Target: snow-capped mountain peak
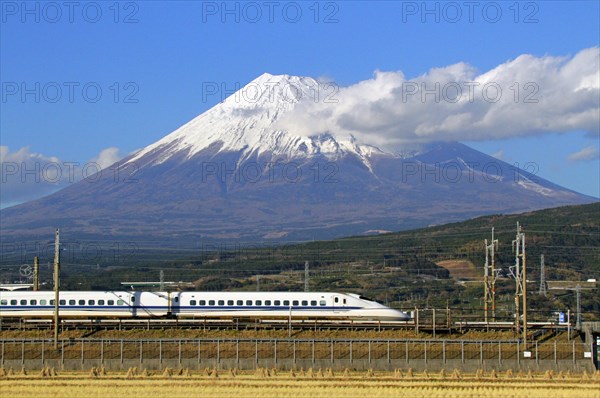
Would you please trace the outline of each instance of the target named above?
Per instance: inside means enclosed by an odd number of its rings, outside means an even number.
[[[361,159],[366,166],[370,168],[368,158],[375,153],[384,153],[379,148],[357,142],[353,137],[341,139],[330,133],[304,136],[292,131],[278,129],[274,127],[277,121],[301,102],[318,100],[320,87],[318,82],[312,78],[286,75],[273,75],[265,73],[238,90],[223,101],[163,138],[138,152],[128,162],[136,162],[151,153],[158,155],[153,157],[151,164],[160,164],[174,156],[183,153],[187,159],[209,148],[217,148],[217,152],[240,152],[241,160],[254,155],[269,154],[274,157],[294,158],[321,155],[335,159],[351,153]]]

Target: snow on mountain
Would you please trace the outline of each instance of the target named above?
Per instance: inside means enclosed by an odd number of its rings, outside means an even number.
[[[319,100],[320,84],[313,78],[284,75],[275,76],[265,73],[230,96],[226,100],[200,115],[163,138],[138,152],[127,162],[137,162],[147,155],[160,151],[160,155],[152,164],[160,164],[178,154],[184,153],[188,159],[204,150],[216,146],[219,152],[242,152],[240,157],[242,161],[253,155],[269,154],[274,157],[298,158],[323,155],[330,159],[335,159],[348,154],[356,155],[369,167],[368,157],[376,153],[385,153],[374,146],[359,143],[352,137],[341,139],[331,134],[303,136],[284,130],[277,130],[272,127],[285,113],[291,110],[300,102]]]

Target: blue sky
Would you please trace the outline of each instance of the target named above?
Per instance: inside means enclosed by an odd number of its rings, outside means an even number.
[[[582,50],[600,46],[600,3],[596,1],[488,2],[456,2],[278,2],[171,2],[151,1],[129,2],[79,2],[72,10],[67,2],[1,2],[0,77],[2,84],[0,139],[6,159],[26,156],[80,163],[104,156],[118,156],[149,145],[220,101],[220,96],[204,96],[202,85],[212,81],[230,88],[245,84],[265,72],[331,78],[344,87],[373,78],[375,71],[401,72],[409,79],[426,74],[432,69],[464,62],[482,74],[526,53],[539,57],[573,57]],[[512,163],[536,162],[540,176],[587,195],[600,196],[599,137],[597,131],[576,127],[556,133],[544,132],[503,137],[482,131],[480,138],[462,140],[477,149]],[[44,193],[32,188],[20,197],[28,199]]]

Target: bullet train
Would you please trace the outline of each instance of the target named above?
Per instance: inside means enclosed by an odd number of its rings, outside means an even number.
[[[402,321],[411,319],[408,314],[385,306],[375,301],[359,295],[329,292],[153,292],[131,291],[61,291],[59,298],[59,313],[61,318],[156,318],[161,317],[182,318],[241,318],[264,319],[288,318],[301,319],[342,319],[388,321]],[[51,318],[54,313],[54,291],[0,291],[0,318]]]

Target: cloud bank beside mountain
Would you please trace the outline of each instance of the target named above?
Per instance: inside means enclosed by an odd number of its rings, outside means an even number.
[[[63,160],[58,157],[34,152],[28,147],[24,147],[12,152],[8,146],[0,146],[1,185],[0,196],[0,208],[4,208],[51,194],[71,184],[92,176],[101,170],[113,164],[125,156],[115,147],[110,147],[103,150],[96,156],[84,163]]]
[[[584,131],[593,136],[599,136],[600,129],[600,47],[595,47],[582,50],[573,56],[536,56],[525,54],[480,74],[466,62],[433,69],[423,75],[408,80],[402,72],[376,72],[372,78],[321,96],[316,101],[308,100],[303,102],[278,122],[277,127],[306,135],[329,132],[339,135],[352,135],[358,139],[384,147],[436,141],[496,140],[550,132]]]

